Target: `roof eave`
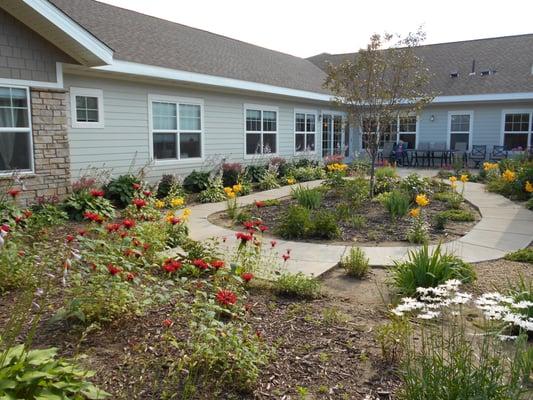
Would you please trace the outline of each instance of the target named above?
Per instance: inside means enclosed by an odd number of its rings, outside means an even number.
[[[23,23],[80,63],[87,66],[99,66],[112,63],[113,59],[113,50],[52,4],[46,0],[0,0],[0,7],[5,10]]]

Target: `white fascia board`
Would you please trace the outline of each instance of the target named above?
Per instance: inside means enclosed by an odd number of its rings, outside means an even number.
[[[105,64],[109,64],[113,62],[113,50],[107,46],[52,4],[46,0],[21,0],[27,5],[78,43],[88,51],[93,54]]]
[[[109,65],[94,67],[94,69],[104,71],[134,75],[147,77],[194,83],[205,85],[258,92],[307,99],[311,100],[328,102],[332,100],[332,96],[325,94],[289,88],[223,77],[186,71],[125,61],[115,60]]]
[[[533,100],[533,92],[519,92],[517,93],[505,93],[483,94],[467,95],[445,96],[438,96],[433,99],[432,104],[445,103],[477,102],[494,101]]]

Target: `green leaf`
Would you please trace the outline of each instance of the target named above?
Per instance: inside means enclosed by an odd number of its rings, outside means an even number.
[[[55,375],[48,373],[40,371],[31,371],[24,373],[21,377],[17,378],[19,382],[26,382],[37,379],[44,378],[54,378]]]
[[[57,348],[52,348],[40,350],[33,350],[29,352],[27,358],[27,362],[32,365],[38,365],[43,364],[49,361],[53,360],[57,353]]]
[[[45,388],[39,394],[34,396],[34,400],[64,400],[64,396],[58,395]]]
[[[80,392],[90,400],[97,400],[104,399],[111,396],[112,395],[102,390],[91,384]]]
[[[7,389],[13,389],[15,388],[17,384],[16,381],[9,379],[3,379],[1,380],[0,381],[0,391]]]

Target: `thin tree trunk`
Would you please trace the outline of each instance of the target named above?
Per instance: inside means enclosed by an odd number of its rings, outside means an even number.
[[[371,200],[374,197],[375,181],[375,170],[376,156],[377,156],[376,152],[372,152],[371,157],[371,161],[370,180],[370,192],[369,194]]]

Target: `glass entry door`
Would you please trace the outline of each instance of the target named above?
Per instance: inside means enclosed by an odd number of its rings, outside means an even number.
[[[344,132],[342,124],[342,115],[327,114],[323,114],[322,119],[322,156],[324,157],[335,154],[343,154]]]

